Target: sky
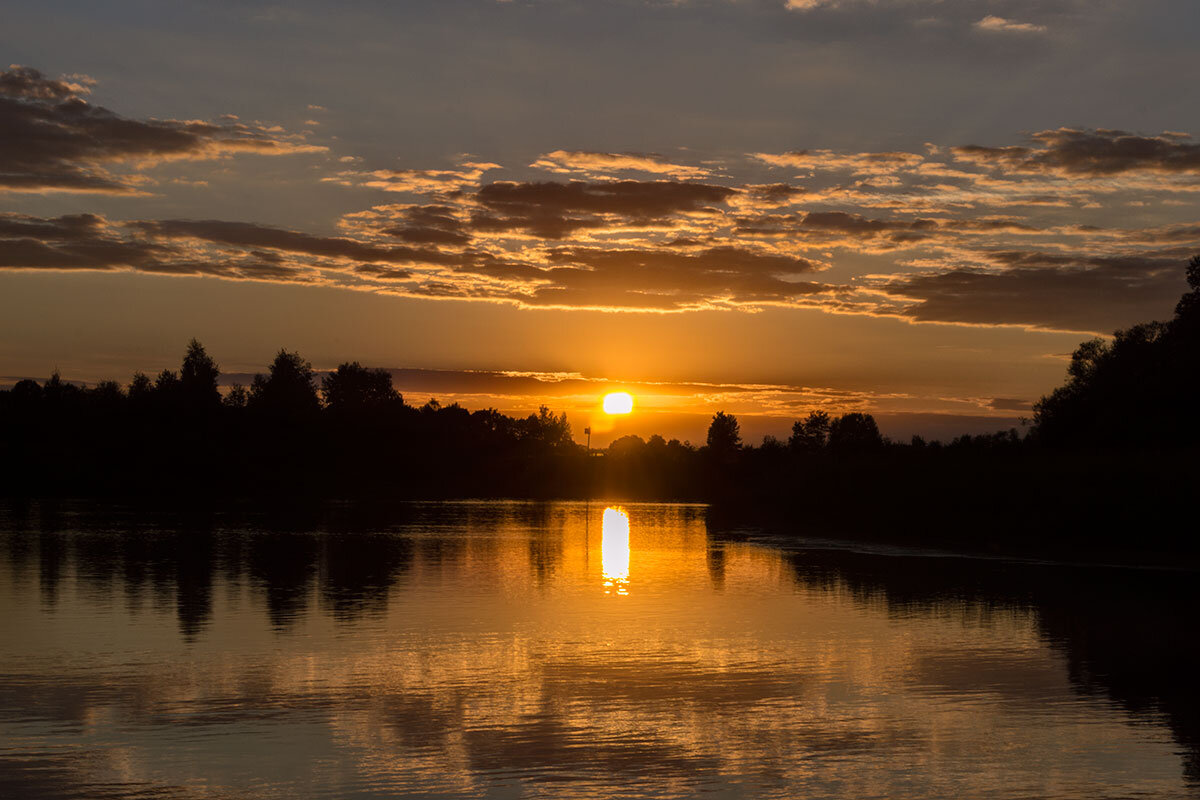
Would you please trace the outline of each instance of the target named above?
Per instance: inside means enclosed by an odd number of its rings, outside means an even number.
[[[747,439],[780,435],[810,410],[873,412],[886,435],[944,437],[1016,426],[1037,398],[1062,382],[1068,357],[1081,340],[1172,313],[1189,255],[1200,251],[1200,112],[1194,51],[1200,8],[1193,0],[458,0],[354,1],[338,3],[164,2],[5,4],[0,81],[0,386],[25,376],[94,381],[177,367],[187,340],[199,337],[233,383],[264,369],[281,346],[300,352],[322,371],[349,359],[389,370],[409,402],[437,399],[525,415],[544,402],[604,442],[621,434],[658,432],[699,443],[715,410],[737,413]],[[638,398],[634,415],[615,421],[597,412],[602,394],[623,388]]]

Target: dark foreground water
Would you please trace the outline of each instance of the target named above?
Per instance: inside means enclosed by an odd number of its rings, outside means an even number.
[[[803,540],[787,548],[746,531],[711,528],[702,506],[467,503],[410,505],[374,515],[347,506],[308,515],[152,514],[76,505],[12,507],[0,513],[0,798],[508,797],[1171,798],[1198,794],[1195,573],[1020,563],[881,551],[859,552]]]

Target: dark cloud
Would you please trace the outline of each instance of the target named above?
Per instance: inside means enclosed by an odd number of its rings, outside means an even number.
[[[197,121],[155,120],[132,120],[83,100],[88,88],[78,82],[51,79],[30,68],[14,67],[0,73],[0,191],[58,192],[86,192],[116,194],[135,194],[143,191],[144,175],[112,173],[114,166],[140,165],[171,160],[208,159],[240,153],[273,155],[324,150],[286,137],[276,131],[237,122],[212,123]]]
[[[949,226],[932,219],[918,219],[912,220],[871,218],[858,214],[839,211],[828,211],[803,214],[765,214],[745,217],[740,220],[736,232],[747,235],[790,236],[827,244],[852,246],[870,241],[877,246],[879,242],[890,242],[893,246],[906,245],[925,240],[941,230],[949,230]]]
[[[673,215],[711,210],[739,193],[738,189],[710,184],[669,181],[625,181],[607,182],[497,182],[483,186],[472,198],[481,210],[472,217],[471,226],[478,231],[520,231],[546,239],[560,239],[577,230],[604,227],[611,224],[645,224],[668,221]]]
[[[11,268],[87,269],[100,270],[123,268],[155,270],[167,252],[163,247],[129,241],[110,229],[104,219],[96,215],[84,214],[45,219],[20,215],[0,215],[0,267]]]
[[[41,74],[38,70],[13,64],[8,70],[0,71],[0,95],[16,98],[22,98],[34,100],[62,100],[90,93],[87,83],[65,79],[50,79]]]
[[[138,225],[116,225],[99,216],[90,214],[45,218],[9,214],[0,216],[0,269],[109,270],[125,269],[155,274],[204,275],[235,279],[311,282],[315,276],[307,270],[281,264],[279,259],[251,250],[224,257],[194,252],[187,248],[138,236]]]
[[[788,280],[787,277],[820,269],[819,265],[805,259],[725,246],[711,248],[693,253],[668,250],[565,248],[551,250],[548,255],[550,263],[562,265],[545,270],[547,282],[519,295],[522,302],[534,305],[578,305],[588,297],[595,298],[592,304],[605,307],[679,310],[728,304],[785,302],[793,298],[826,292],[831,288],[823,284]]]
[[[1005,270],[955,269],[885,280],[879,287],[887,294],[911,303],[900,310],[901,315],[918,321],[1000,325],[1020,325],[1043,329],[1105,333],[1144,320],[1168,318],[1180,295],[1186,290],[1180,253],[1168,252],[1152,256],[1106,257],[1076,257],[1017,252],[997,253],[997,260],[1015,265]]]
[[[965,146],[951,148],[960,160],[1017,171],[1046,172],[1096,176],[1135,172],[1146,172],[1166,174],[1200,174],[1200,144],[1187,137],[1171,134],[1143,136],[1122,131],[1105,129],[1089,130],[1061,128],[1033,134],[1034,145],[993,147]]]
[[[454,215],[454,209],[446,205],[421,205],[404,208],[398,215],[397,224],[385,226],[380,229],[382,233],[412,244],[451,245],[467,245],[472,239],[466,228],[465,223]]]
[[[190,238],[242,248],[268,248],[326,258],[345,259],[360,262],[457,264],[461,259],[430,248],[396,247],[381,247],[341,237],[320,237],[294,231],[248,223],[211,220],[191,221],[185,220],[138,221],[131,225],[152,237],[170,239]]]

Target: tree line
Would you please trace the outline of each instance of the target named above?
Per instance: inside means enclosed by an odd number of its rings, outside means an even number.
[[[1073,357],[1065,384],[1037,402],[1029,431],[958,437],[949,442],[887,441],[870,414],[854,411],[835,416],[818,409],[795,421],[787,440],[767,436],[757,447],[744,444],[735,415],[716,412],[701,447],[657,436],[617,438],[597,460],[573,439],[569,419],[544,407],[524,418],[430,401],[419,407],[406,403],[386,371],[347,361],[319,379],[311,364],[295,351],[279,350],[266,372],[221,393],[219,367],[198,340],[188,343],[179,371],[165,370],[153,377],[137,372],[125,387],[109,380],[87,388],[65,381],[56,373],[43,383],[25,379],[0,394],[0,469],[8,493],[287,495],[421,497],[475,496],[582,497],[606,493],[650,499],[788,498],[837,474],[845,484],[857,484],[880,463],[897,475],[941,466],[953,474],[965,458],[1001,463],[1014,458],[1054,460],[1054,454],[1098,449],[1174,451],[1192,449],[1200,439],[1195,412],[1200,371],[1200,259],[1187,265],[1189,292],[1180,301],[1172,321],[1143,324],[1081,345]]]

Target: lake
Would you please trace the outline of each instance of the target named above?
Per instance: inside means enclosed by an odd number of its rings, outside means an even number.
[[[848,545],[797,529],[786,539],[713,518],[702,505],[470,502],[181,514],[75,503],[7,506],[0,522],[0,798],[730,797],[829,798],[1183,798],[1200,794],[1195,572],[1003,560]]]

